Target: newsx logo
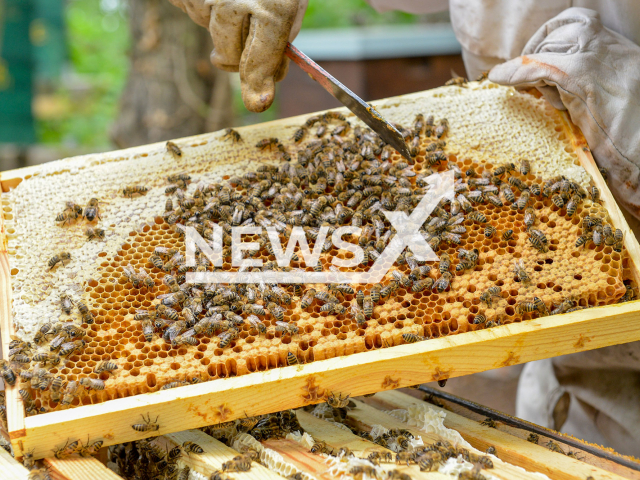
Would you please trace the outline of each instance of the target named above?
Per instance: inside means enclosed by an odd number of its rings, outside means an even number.
[[[288,271],[248,271],[263,266],[262,260],[243,257],[243,251],[260,249],[260,244],[256,242],[242,242],[242,235],[260,235],[266,230],[278,267],[289,267],[297,244],[306,267],[313,267],[317,265],[329,232],[328,225],[320,228],[312,251],[310,248],[303,228],[299,226],[293,227],[286,248],[282,247],[278,232],[274,227],[240,226],[231,228],[231,245],[232,267],[238,267],[239,271],[188,272],[185,279],[189,283],[272,283],[295,284],[305,283],[318,284],[346,283],[351,284],[370,284],[379,283],[389,271],[401,253],[408,247],[420,261],[435,261],[439,260],[419,230],[435,208],[443,198],[454,199],[454,172],[433,173],[425,179],[430,188],[409,216],[405,212],[381,210],[395,231],[388,244],[367,272],[349,271],[340,272],[339,268],[352,268],[358,266],[364,257],[364,251],[359,245],[345,241],[343,237],[347,235],[359,236],[362,228],[343,225],[332,232],[331,241],[339,251],[352,253],[351,258],[332,257],[331,271],[309,272],[299,269]],[[196,267],[196,248],[216,267],[223,267],[223,229],[215,224],[210,243],[192,227],[186,227],[185,237],[186,251],[186,266]]]

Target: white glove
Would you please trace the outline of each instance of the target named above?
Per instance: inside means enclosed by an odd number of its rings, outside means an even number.
[[[567,109],[573,122],[580,127],[599,166],[605,168],[609,174],[609,186],[619,202],[640,219],[640,47],[624,37],[604,27],[597,12],[582,8],[569,8],[543,25],[526,44],[521,56],[492,68],[488,78],[495,83],[517,87],[536,87],[556,108]]]
[[[175,5],[187,12],[196,23],[208,28],[213,40],[214,48],[211,54],[211,61],[217,67],[227,71],[240,72],[242,97],[247,109],[256,112],[262,112],[271,106],[275,95],[275,82],[282,80],[286,75],[288,68],[288,58],[283,55],[287,42],[293,40],[299,32],[308,0],[169,0]]]

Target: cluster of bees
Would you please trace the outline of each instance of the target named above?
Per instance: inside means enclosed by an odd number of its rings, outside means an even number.
[[[70,224],[84,218],[89,223],[93,222],[97,219],[100,219],[100,210],[99,205],[101,202],[96,198],[91,198],[84,208],[72,201],[67,201],[64,210],[56,216],[55,221],[61,224],[61,225]],[[98,239],[99,240],[103,240],[105,236],[105,230],[92,226],[87,226],[84,232],[88,240]],[[50,268],[56,266],[49,264]]]
[[[303,227],[307,237],[316,242],[321,227],[329,228],[327,238],[340,226],[349,225],[363,229],[356,240],[365,253],[360,265],[365,268],[378,259],[395,233],[382,211],[402,211],[409,214],[428,190],[426,178],[439,169],[455,172],[455,198],[442,200],[419,231],[435,252],[461,244],[470,222],[483,226],[486,238],[512,239],[514,232],[510,229],[500,232],[476,206],[487,204],[505,206],[523,213],[529,245],[543,254],[549,250],[550,241],[538,225],[534,202],[549,197],[557,208],[565,208],[568,218],[574,215],[583,199],[598,201],[600,194],[595,186],[588,191],[563,176],[554,177],[540,185],[526,180],[531,168],[529,160],[507,164],[464,171],[445,154],[449,121],[419,114],[410,129],[397,125],[415,157],[426,139],[425,162],[419,174],[405,160],[391,161],[392,149],[370,130],[351,126],[342,114],[331,112],[311,118],[294,133],[293,140],[300,145],[296,162],[284,161],[278,166],[262,165],[255,170],[220,183],[192,187],[190,174],[182,173],[168,176],[164,220],[183,237],[187,227],[194,227],[205,239],[212,240],[214,227],[223,227],[223,258],[231,258],[231,226],[262,226],[263,232],[258,239],[259,248],[246,252],[248,257],[275,253],[264,228],[275,228],[286,243],[294,227]],[[135,288],[155,288],[150,272],[164,272],[163,282],[171,292],[158,296],[151,310],[139,310],[133,318],[140,323],[145,340],[151,342],[157,334],[173,346],[196,346],[199,336],[218,337],[220,348],[232,347],[245,324],[254,334],[266,334],[270,325],[280,336],[300,334],[297,324],[285,321],[285,314],[297,298],[303,310],[320,306],[319,311],[340,316],[349,316],[363,329],[372,317],[376,305],[389,299],[400,287],[413,292],[431,291],[441,293],[449,290],[456,274],[476,268],[481,252],[459,248],[456,261],[443,252],[437,268],[424,264],[407,249],[396,261],[408,267],[407,274],[393,269],[391,280],[357,292],[349,284],[329,285],[324,289],[298,284],[285,287],[272,283],[226,285],[222,284],[186,284],[186,273],[209,271],[213,269],[205,255],[198,254],[196,267],[188,267],[180,248],[157,247],[146,268],[123,267],[124,278]],[[583,233],[576,241],[577,248],[592,240],[596,246],[605,243],[620,252],[623,242],[622,232],[596,217],[584,216]],[[537,296],[532,301],[516,304],[517,314],[536,311],[541,315],[563,313],[578,308],[570,297],[557,306],[547,305]],[[255,144],[258,149],[276,149],[285,160],[292,160],[279,140],[270,137]],[[488,307],[501,298],[501,289],[495,285],[479,296]],[[252,271],[304,271],[268,261]],[[513,264],[514,275],[524,284],[530,284],[530,277],[521,260]],[[144,195],[149,189],[134,184],[123,189],[123,196]],[[501,324],[478,313],[472,323],[489,327]],[[88,220],[100,217],[94,198],[83,214]],[[238,132],[229,128],[223,137],[234,143],[244,141]],[[411,343],[429,338],[415,333],[404,333],[403,341]],[[82,215],[79,207],[70,203],[61,216]],[[183,153],[175,143],[167,142],[167,151],[178,157]],[[298,364],[298,354],[287,352],[287,364]],[[51,258],[50,266],[69,257],[67,253]],[[333,248],[330,239],[321,246],[323,253]],[[321,263],[306,270],[322,271]],[[301,261],[294,253],[293,262]],[[350,309],[343,306],[350,299]],[[176,386],[185,382],[170,382]]]
[[[0,360],[0,372],[6,384],[13,386],[19,381],[19,392],[27,415],[47,411],[43,405],[38,410],[32,394],[33,391],[48,392],[51,403],[69,406],[82,390],[103,390],[105,386],[104,380],[86,377],[66,382],[62,376],[50,373],[50,369],[63,367],[69,357],[84,350],[86,330],[73,322],[50,321],[44,324],[35,335],[33,344],[13,336],[9,346],[9,360]],[[102,361],[94,367],[94,373],[113,372],[119,367],[112,361]],[[85,323],[93,323],[87,321],[91,314],[83,303],[77,302],[80,313]],[[71,300],[64,294],[61,303],[66,314],[71,312]]]

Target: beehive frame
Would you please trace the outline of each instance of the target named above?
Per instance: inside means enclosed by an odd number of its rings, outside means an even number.
[[[18,457],[24,451],[34,449],[37,458],[48,456],[53,448],[71,438],[102,438],[107,445],[198,427],[320,402],[329,391],[359,395],[439,380],[550,357],[640,340],[640,303],[630,303],[593,308],[559,316],[548,317],[406,345],[261,372],[163,391],[145,394],[67,410],[26,417],[16,388],[9,388],[7,394],[8,432],[2,432],[12,444]],[[623,229],[628,260],[627,269],[637,284],[640,277],[640,248],[598,170],[579,130],[563,115],[565,132],[582,165],[602,192],[602,199],[614,226]],[[0,323],[5,358],[12,330],[10,268],[4,230],[0,230]],[[38,166],[0,174],[2,190],[7,191],[38,172]],[[148,413],[159,416],[160,431],[143,434],[132,430],[131,425]],[[123,154],[133,156],[161,145],[152,145],[126,150]],[[82,165],[82,157],[60,161],[62,168]],[[197,136],[182,140],[194,143],[206,136]],[[302,122],[302,118],[285,120]]]

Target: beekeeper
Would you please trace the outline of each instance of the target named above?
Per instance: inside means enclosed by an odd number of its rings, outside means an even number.
[[[368,0],[378,10],[402,10],[413,13],[428,13],[449,8],[454,31],[460,43],[468,77],[472,79],[483,71],[490,70],[489,79],[500,84],[517,87],[536,87],[554,107],[568,111],[574,123],[580,127],[599,166],[608,170],[609,184],[619,203],[640,219],[640,192],[638,188],[640,156],[640,4],[632,0],[449,0]],[[520,378],[517,402],[517,415],[541,425],[564,431],[594,442],[611,446],[620,452],[640,456],[640,343],[633,343],[527,364]],[[275,83],[286,76],[289,61],[283,54],[287,41],[292,41],[299,31],[308,0],[170,0],[185,11],[193,20],[210,31],[215,46],[210,59],[219,68],[240,73],[243,100],[249,110],[260,112],[268,108],[274,99]]]

